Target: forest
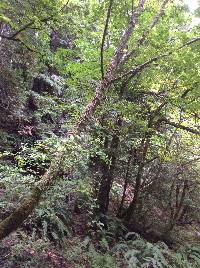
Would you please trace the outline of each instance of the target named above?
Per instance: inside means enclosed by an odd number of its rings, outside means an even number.
[[[0,268],[170,268],[200,268],[200,263],[200,76],[200,0],[0,0]]]

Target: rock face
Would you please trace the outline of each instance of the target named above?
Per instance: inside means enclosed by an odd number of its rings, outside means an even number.
[[[56,110],[54,114],[50,113],[48,108],[53,106],[56,108],[58,104],[56,102],[54,97],[62,97],[66,89],[64,78],[59,73],[54,66],[50,66],[45,62],[38,72],[38,67],[32,52],[27,50],[24,46],[21,46],[19,42],[15,42],[4,39],[0,39],[0,44],[0,128],[0,150],[4,150],[7,145],[20,144],[21,141],[29,142],[29,140],[40,138],[42,134],[41,131],[48,132],[50,128],[56,135],[60,135],[60,126],[66,113],[58,114]],[[59,29],[59,31],[52,31],[50,35],[50,41],[49,48],[52,54],[56,53],[57,49],[74,49],[75,45],[70,34]],[[10,30],[2,23],[0,23],[0,33],[8,35]],[[32,36],[34,42],[34,36]]]
[[[33,89],[33,91],[38,93],[40,94],[46,92],[52,95],[53,93],[53,87],[40,75],[36,77],[35,77],[33,81],[32,91]]]
[[[16,105],[16,99],[15,101],[16,96],[16,92],[14,90],[15,85],[12,82],[12,77],[10,73],[4,69],[3,71],[1,68],[1,73],[2,77],[0,80],[0,127],[3,128],[11,128],[15,127],[11,124],[10,123],[10,119],[12,122],[11,113],[12,115],[12,111]]]
[[[50,36],[51,40],[50,43],[50,47],[52,52],[55,52],[57,48],[72,49],[76,48],[75,47],[75,45],[71,38],[66,37],[66,36],[64,37],[61,33],[54,31],[53,30]]]

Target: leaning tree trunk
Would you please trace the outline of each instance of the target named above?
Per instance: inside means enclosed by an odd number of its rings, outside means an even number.
[[[63,151],[58,152],[55,158],[50,165],[49,169],[45,173],[41,178],[32,191],[32,192],[13,213],[1,222],[0,227],[0,239],[2,239],[12,232],[16,230],[23,222],[30,215],[37,205],[40,199],[42,194],[45,193],[53,179],[57,176],[60,167],[65,153],[65,145],[70,137],[77,135],[82,131],[89,122],[92,115],[95,109],[100,102],[104,92],[109,86],[110,82],[113,77],[115,70],[110,70],[105,78],[101,82],[97,89],[92,101],[88,104],[85,111],[82,115],[80,120],[71,131],[68,132],[68,136],[63,143]]]
[[[122,65],[122,59],[124,55],[124,51],[132,34],[138,20],[138,19],[142,12],[144,6],[145,0],[140,0],[135,12],[131,17],[130,21],[127,27],[122,36],[118,46],[108,66],[107,71],[104,77],[100,82],[98,87],[96,89],[94,96],[92,100],[86,107],[85,111],[83,112],[79,121],[68,133],[67,138],[63,141],[63,145],[67,144],[69,138],[75,135],[79,135],[85,128],[90,122],[90,120],[96,108],[101,102],[104,93],[115,80],[117,71]],[[41,198],[42,194],[46,192],[53,179],[55,179],[58,172],[64,156],[65,150],[61,151],[57,155],[50,165],[49,169],[45,173],[40,180],[33,189],[32,192],[21,204],[14,212],[0,223],[0,239],[2,239],[18,228],[27,218],[33,211],[37,205]]]

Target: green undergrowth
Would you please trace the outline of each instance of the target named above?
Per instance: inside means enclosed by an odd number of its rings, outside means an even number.
[[[135,233],[128,233],[125,238],[117,243],[112,247],[104,236],[99,242],[95,241],[90,237],[86,237],[83,239],[79,237],[70,237],[63,243],[62,247],[58,247],[47,239],[37,239],[34,237],[29,237],[23,232],[19,232],[12,236],[12,240],[8,238],[4,240],[4,248],[2,244],[0,248],[2,258],[0,262],[2,268],[13,267],[70,267],[89,267],[96,268],[100,267],[109,268],[121,267],[140,268],[169,268],[198,268],[200,264],[200,245],[190,244],[180,247],[176,252],[168,248],[163,242],[153,243],[148,242]],[[6,253],[4,252],[6,247]]]

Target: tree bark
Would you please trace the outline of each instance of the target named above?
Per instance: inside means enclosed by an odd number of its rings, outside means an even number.
[[[121,201],[118,211],[118,215],[120,215],[123,209],[124,203],[126,196],[126,192],[128,185],[129,181],[129,177],[131,162],[131,161],[134,156],[134,161],[133,165],[137,164],[136,163],[136,150],[130,149],[129,154],[127,165],[126,174],[125,173],[124,183],[123,192]]]
[[[153,133],[152,134],[151,129],[152,127],[157,128],[159,124],[157,125],[158,122],[154,122],[154,119],[160,112],[165,105],[165,102],[160,104],[157,108],[150,113],[149,117],[148,128],[143,137],[141,144],[142,153],[140,159],[138,159],[139,161],[138,171],[136,176],[136,180],[134,191],[134,195],[132,200],[129,206],[122,216],[125,222],[129,222],[131,218],[134,214],[139,201],[140,193],[142,186],[142,178],[145,165],[146,158],[150,143],[151,138]]]
[[[99,190],[98,197],[99,212],[103,214],[106,214],[109,205],[110,193],[112,186],[114,178],[114,173],[116,166],[117,154],[119,143],[119,137],[116,133],[115,135],[113,135],[109,151],[109,162],[111,163],[103,163],[103,176],[102,176]],[[122,121],[118,122],[118,126],[120,123]]]
[[[175,201],[176,205],[174,211],[174,213],[172,213],[170,221],[168,226],[167,227],[167,231],[172,231],[175,226],[180,219],[182,215],[182,213],[184,209],[184,203],[188,188],[188,181],[186,180],[184,180],[183,184],[183,188],[181,194],[178,186],[176,189],[178,188],[178,192],[176,191]]]
[[[139,165],[138,170],[136,177],[136,181],[134,191],[134,195],[132,200],[129,206],[125,212],[122,216],[124,218],[125,222],[129,222],[135,211],[138,203],[140,192],[141,185],[142,181],[143,170],[145,165],[145,161],[147,153],[149,147],[150,137],[147,133],[143,139],[141,146],[143,148],[142,155]]]
[[[39,188],[35,188],[28,198],[22,203],[18,209],[17,209],[8,217],[0,224],[0,237],[1,239],[5,237],[9,234],[19,226],[23,221],[27,219],[27,218],[38,204],[39,201],[41,196],[42,192]]]

